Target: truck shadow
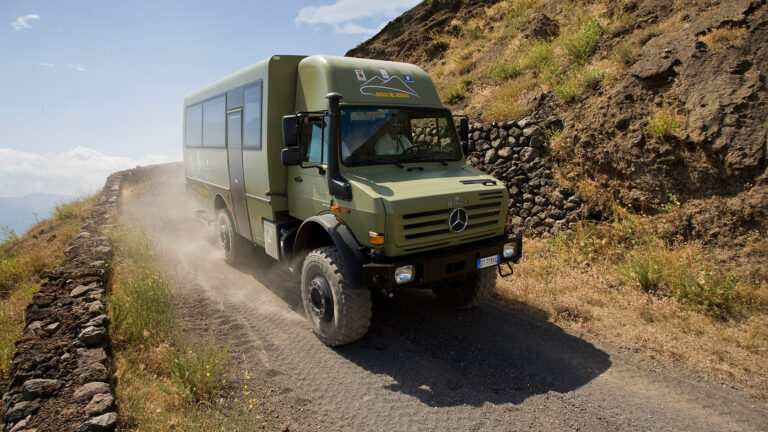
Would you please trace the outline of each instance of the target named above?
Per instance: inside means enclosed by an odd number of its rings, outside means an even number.
[[[553,391],[564,394],[590,382],[611,366],[609,355],[583,340],[568,334],[557,326],[494,302],[478,309],[467,311],[453,311],[440,306],[429,291],[409,290],[399,293],[397,298],[377,307],[371,327],[365,338],[355,344],[337,349],[339,354],[370,372],[390,376],[394,381],[385,388],[417,397],[424,404],[434,407],[465,405],[480,406],[487,402],[518,404],[532,396]]]
[[[496,301],[474,310],[456,311],[441,306],[430,291],[416,289],[407,289],[399,292],[395,299],[377,301],[370,329],[364,338],[353,344],[334,349],[338,354],[371,373],[391,377],[391,383],[384,385],[386,389],[415,397],[430,407],[513,403],[518,404],[533,396],[550,392],[564,393],[575,390],[596,378],[611,366],[609,355],[584,340],[567,333],[541,316],[515,310]],[[238,266],[239,270],[250,274],[286,303],[295,312],[304,315],[297,283],[289,283],[290,274],[283,268],[268,268],[258,265]]]

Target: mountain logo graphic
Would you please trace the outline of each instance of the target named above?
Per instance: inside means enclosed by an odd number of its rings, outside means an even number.
[[[416,97],[420,96],[398,76],[391,76],[386,80],[378,76],[374,76],[374,77],[362,84],[360,88],[360,94],[380,97],[388,95],[389,93],[400,94],[405,94]]]

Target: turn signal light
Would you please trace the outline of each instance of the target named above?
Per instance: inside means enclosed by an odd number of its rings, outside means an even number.
[[[337,205],[332,205],[330,208],[332,212],[337,213],[339,213],[341,208]]]
[[[369,242],[374,245],[383,245],[384,243],[384,235],[373,232],[369,232]]]

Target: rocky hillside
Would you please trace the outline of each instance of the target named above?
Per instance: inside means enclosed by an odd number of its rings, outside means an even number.
[[[555,115],[563,121],[563,129],[546,131],[548,139],[542,151],[552,163],[551,171],[560,185],[572,187],[607,216],[614,203],[636,212],[655,214],[683,207],[664,222],[670,238],[701,238],[721,244],[739,241],[768,228],[768,177],[766,173],[768,126],[768,91],[765,86],[768,61],[768,7],[764,1],[737,0],[561,1],[527,0],[486,1],[426,0],[387,25],[382,31],[346,55],[411,62],[420,65],[433,77],[446,104],[456,112],[468,113],[474,122],[513,122],[528,116],[541,122]]]

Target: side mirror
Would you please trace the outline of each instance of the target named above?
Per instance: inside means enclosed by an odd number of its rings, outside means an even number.
[[[284,146],[287,148],[294,148],[298,146],[299,140],[299,119],[297,115],[287,115],[282,117],[282,127]]]
[[[469,130],[468,119],[467,117],[463,117],[461,118],[460,119],[460,126],[459,130],[460,140],[463,142],[467,142],[469,138]]]
[[[281,154],[281,161],[283,165],[288,166],[297,166],[301,164],[302,157],[301,152],[299,148],[294,146],[288,148],[282,149]]]

